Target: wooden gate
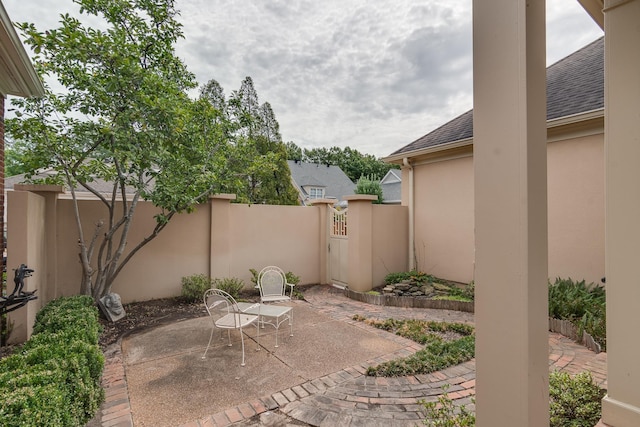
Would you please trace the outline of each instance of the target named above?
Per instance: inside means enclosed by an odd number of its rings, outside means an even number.
[[[337,210],[328,205],[329,213],[329,267],[330,271],[329,276],[332,282],[341,285],[348,285],[348,243],[347,220],[347,213],[348,209]]]

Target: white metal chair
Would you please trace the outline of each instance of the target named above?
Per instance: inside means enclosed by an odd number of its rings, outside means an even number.
[[[242,328],[250,325],[255,322],[257,331],[258,347],[259,349],[259,330],[258,323],[259,315],[249,314],[243,313],[239,308],[234,298],[229,294],[222,290],[213,288],[206,291],[204,295],[204,303],[207,311],[212,321],[212,328],[208,344],[202,357],[204,359],[210,346],[215,329],[226,329],[229,342],[228,346],[232,346],[230,334],[231,329],[239,329],[241,338],[242,348],[242,361],[241,366],[245,366],[245,357],[243,332]]]
[[[276,266],[268,266],[263,268],[258,275],[256,287],[259,288],[261,299],[261,303],[282,302],[291,300],[294,284],[287,283],[285,274],[283,270]],[[287,296],[287,287],[291,288]]]

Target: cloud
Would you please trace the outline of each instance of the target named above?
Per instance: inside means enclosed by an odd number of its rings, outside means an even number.
[[[351,1],[327,0],[275,0],[250,2],[234,0],[175,0],[186,37],[177,44],[176,51],[202,84],[211,79],[217,80],[227,95],[238,89],[245,76],[252,77],[261,102],[269,101],[279,122],[283,139],[305,147],[347,146],[378,156],[385,156],[472,107],[472,0],[428,1],[417,3],[410,0]],[[600,36],[601,32],[575,0],[557,0],[547,3],[548,20],[547,37],[549,65]],[[77,9],[71,0],[2,0],[12,19],[19,21],[32,21],[42,28],[55,27],[60,12]]]

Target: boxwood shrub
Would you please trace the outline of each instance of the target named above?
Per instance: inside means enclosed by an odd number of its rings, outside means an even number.
[[[0,409],[0,419],[5,426],[72,426],[85,425],[95,414],[104,399],[104,391],[100,384],[104,363],[104,357],[98,345],[100,330],[98,311],[90,297],[76,296],[53,300],[37,314],[32,338],[26,342],[19,353],[0,360],[0,401],[4,402]]]

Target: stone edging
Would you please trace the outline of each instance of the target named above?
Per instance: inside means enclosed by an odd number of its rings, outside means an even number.
[[[457,311],[474,313],[474,303],[470,302],[446,300],[436,300],[423,297],[402,296],[388,295],[374,295],[351,290],[346,286],[344,290],[344,295],[349,298],[358,301],[374,305],[385,306],[390,306],[410,308],[427,308],[453,310]]]
[[[571,339],[580,344],[595,352],[596,354],[601,352],[601,346],[595,341],[591,335],[584,331],[583,332],[582,337],[579,336],[578,329],[574,324],[567,320],[558,319],[549,317],[549,330],[553,332],[559,333],[564,336]]]
[[[426,308],[451,310],[474,313],[474,302],[468,302],[445,300],[437,300],[421,297],[386,295],[376,295],[354,291],[345,286],[344,291],[344,295],[349,298],[358,301],[374,305],[383,306],[390,306],[410,308]],[[589,333],[583,332],[582,337],[579,337],[577,327],[567,320],[549,318],[549,330],[553,332],[559,333],[583,345],[596,353],[602,352],[601,347],[593,338]]]

